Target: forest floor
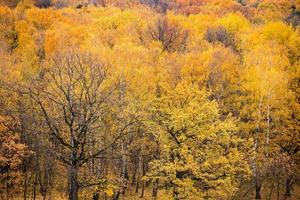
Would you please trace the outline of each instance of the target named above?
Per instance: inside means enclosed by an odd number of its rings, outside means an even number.
[[[141,198],[141,190],[137,194],[134,189],[130,190],[128,190],[126,194],[121,196],[119,200],[142,200],[140,199],[149,200],[153,200],[152,195],[152,190],[146,188],[144,192],[144,196]],[[274,187],[271,197],[270,196],[270,187],[267,188],[269,189],[264,189],[264,186],[262,189],[262,200],[279,200],[283,200],[283,189],[281,186],[279,194],[279,199],[277,198],[278,191],[276,187]],[[253,189],[255,188],[249,190],[249,187],[245,186],[244,187],[244,188],[236,198],[235,200],[253,200],[254,198],[255,191]],[[171,193],[165,190],[161,190],[159,191],[158,192],[158,196],[157,200],[170,200],[173,198],[172,197]],[[292,192],[292,196],[289,200],[300,200],[300,186],[299,184],[294,186],[294,188]],[[46,200],[67,200],[67,198],[65,194],[60,194],[56,193],[51,195],[51,198],[46,198]],[[187,200],[199,200],[199,198],[195,196],[196,197],[191,197]],[[43,198],[41,197],[37,197],[36,200],[43,200]],[[17,198],[13,200],[23,200],[23,198]],[[81,200],[89,200],[91,199],[85,198],[81,198]]]
[[[124,200],[139,200],[143,199],[148,200],[153,200],[152,195],[152,190],[145,190],[144,196],[145,197],[141,198],[140,197],[141,192],[137,193],[134,192],[134,189],[133,192],[129,192],[124,196],[123,196],[119,199]],[[262,195],[262,200],[278,200],[283,200],[283,192],[282,188],[280,189],[279,198],[279,199],[277,197],[277,188],[274,188],[270,199],[270,190],[263,190]],[[248,191],[242,191],[241,194],[234,200],[253,200],[255,196],[254,190],[250,190]],[[300,185],[296,185],[293,190],[292,192],[292,196],[289,200],[300,200]],[[163,190],[158,192],[158,200],[170,200],[172,196],[171,195],[171,194],[166,191]],[[191,200],[198,200],[200,199],[196,197],[192,197],[188,199]]]

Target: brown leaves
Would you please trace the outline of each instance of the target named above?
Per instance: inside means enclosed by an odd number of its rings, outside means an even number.
[[[5,189],[7,190],[9,189],[4,187],[12,187],[17,184],[20,173],[19,168],[27,152],[27,147],[20,142],[20,137],[18,133],[14,129],[18,127],[17,123],[14,118],[4,117],[0,116],[0,182],[1,180],[0,188],[0,192]]]

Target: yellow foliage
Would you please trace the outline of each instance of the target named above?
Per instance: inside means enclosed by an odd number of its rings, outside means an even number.
[[[238,33],[247,30],[249,27],[250,29],[250,24],[248,20],[240,14],[234,14],[230,13],[221,18],[216,21],[217,25],[219,25],[225,27],[229,32],[234,33]]]
[[[90,78],[100,72],[94,71],[90,63],[81,65],[81,60],[76,55],[62,76],[58,73],[64,66],[59,62],[56,73],[47,74],[49,69],[48,62],[58,59],[64,59],[76,52],[80,55],[85,55],[93,61],[100,60],[105,72],[103,77],[108,78],[100,92],[105,89],[100,101],[108,95],[105,107],[105,115],[100,114],[95,118],[96,136],[91,136],[87,144],[83,149],[97,148],[109,142],[121,128],[126,119],[132,117],[134,122],[126,127],[128,131],[93,161],[80,164],[78,178],[95,183],[91,188],[80,190],[80,198],[92,198],[95,192],[108,197],[113,197],[135,181],[141,184],[152,180],[152,187],[164,188],[169,186],[165,199],[228,199],[239,190],[242,182],[266,176],[277,157],[287,158],[292,164],[289,170],[278,167],[276,176],[284,178],[291,172],[295,173],[297,155],[288,156],[284,148],[298,147],[299,133],[299,111],[300,43],[299,28],[290,26],[283,21],[291,12],[291,1],[285,0],[240,1],[232,0],[178,0],[171,1],[164,14],[163,1],[151,4],[151,8],[134,0],[123,1],[117,0],[102,1],[107,5],[98,7],[73,0],[64,8],[51,7],[46,9],[38,9],[31,0],[23,0],[13,9],[0,5],[0,94],[1,112],[25,118],[24,135],[49,132],[43,111],[36,103],[38,99],[31,98],[35,95],[30,89],[35,85],[41,94],[47,89],[60,97],[52,99],[58,106],[52,105],[50,99],[45,99],[47,109],[60,117],[54,116],[49,121],[57,121],[50,129],[57,126],[66,140],[68,133],[75,130],[64,127],[70,122],[59,115],[65,112],[71,112],[76,117],[91,105],[82,106],[96,94],[84,93],[82,89],[91,90]],[[85,76],[78,75],[78,79],[85,79],[86,83],[72,80],[72,95],[58,87],[56,83],[47,83],[47,78],[55,77],[68,86],[68,75],[79,73],[81,69]],[[65,97],[76,110],[63,109],[60,101]],[[68,145],[57,157],[68,155],[72,145]],[[130,178],[119,177],[122,163],[122,173],[127,170]],[[206,36],[211,28],[214,32],[212,41]],[[58,161],[60,173],[64,172],[63,164]],[[75,104],[68,95],[79,97]],[[46,147],[51,141],[47,138],[41,146]],[[77,126],[86,116],[74,121]],[[12,147],[23,149],[16,141]],[[97,112],[102,109],[101,105],[90,112]],[[6,131],[0,122],[0,134]],[[10,89],[15,89],[10,94],[2,92]],[[54,141],[57,146],[64,148],[59,141]],[[168,45],[172,47],[170,51],[163,49]],[[19,138],[4,136],[15,141]],[[66,188],[66,181],[60,185]],[[79,67],[73,71],[72,65]],[[157,20],[163,18],[160,25]],[[134,173],[136,180],[131,180]],[[16,114],[14,110],[23,111]],[[31,145],[32,141],[24,139]],[[184,36],[182,44],[180,36]],[[98,131],[106,134],[98,135]],[[296,5],[299,10],[299,0]],[[19,87],[13,88],[13,83]],[[1,154],[0,165],[3,159]],[[20,89],[24,85],[28,87]]]

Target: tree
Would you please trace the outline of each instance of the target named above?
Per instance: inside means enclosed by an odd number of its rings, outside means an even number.
[[[253,148],[256,153],[252,158],[251,164],[254,172],[254,182],[256,190],[256,199],[261,199],[261,190],[263,182],[267,177],[272,165],[272,160],[281,154],[277,149],[274,139],[282,134],[284,129],[286,129],[286,120],[289,121],[291,112],[289,108],[289,102],[293,102],[293,97],[291,92],[288,87],[289,79],[289,75],[285,70],[289,65],[289,61],[286,54],[282,53],[284,52],[283,47],[273,42],[269,42],[262,46],[261,45],[257,46],[245,56],[245,64],[246,66],[242,76],[241,95],[240,99],[241,103],[240,112],[240,126],[245,136],[254,138],[254,144]]]
[[[23,162],[8,173],[12,181],[9,186],[1,184],[3,200],[8,187],[11,198],[47,198],[62,199],[68,190],[72,199],[125,199],[138,197],[146,198],[152,189],[152,196],[161,199],[184,198],[193,199],[250,199],[255,196],[265,199],[298,198],[293,186],[298,186],[299,169],[299,71],[300,45],[299,28],[287,25],[284,20],[292,13],[294,17],[299,15],[299,0],[98,0],[50,0],[31,0],[21,0],[15,8],[16,0],[0,1],[0,5],[10,5],[0,7],[0,100],[0,115],[5,123],[1,129],[11,133],[3,135],[4,140],[13,141],[17,144],[24,144],[30,155],[20,158]],[[249,168],[254,172],[249,181]],[[1,174],[1,183],[5,183],[5,176]],[[41,2],[40,7],[35,6],[34,2]],[[5,158],[5,162],[10,165],[11,161]],[[247,171],[239,171],[244,166]]]
[[[229,197],[239,184],[239,178],[250,174],[245,152],[248,148],[248,142],[237,136],[237,128],[232,118],[228,117],[225,121],[220,120],[218,108],[215,102],[208,100],[208,93],[203,90],[199,90],[196,85],[181,82],[174,89],[167,86],[161,86],[161,95],[153,102],[151,112],[151,118],[156,131],[156,136],[160,143],[161,154],[160,158],[151,162],[151,171],[145,176],[149,179],[159,179],[167,188],[171,187],[173,192],[173,199],[192,199],[193,195],[196,195],[198,199],[213,198],[213,199]]]
[[[21,86],[22,92],[30,96],[39,108],[40,112],[49,131],[49,136],[52,142],[59,145],[56,151],[56,156],[68,167],[69,181],[69,200],[78,200],[78,192],[81,187],[85,187],[79,181],[79,171],[87,162],[96,157],[110,148],[128,131],[129,126],[134,123],[132,119],[124,113],[117,110],[114,106],[118,101],[116,97],[117,82],[113,78],[111,72],[108,71],[108,67],[89,55],[77,52],[66,54],[50,59],[45,68],[41,69],[39,76],[34,79],[28,86]],[[110,131],[111,139],[104,144],[101,138]],[[96,146],[91,146],[91,144],[96,144]],[[115,120],[113,124],[111,120]]]
[[[22,144],[20,141],[20,137],[18,133],[18,125],[16,119],[12,119],[8,117],[2,116],[0,118],[0,184],[0,190],[1,198],[9,199],[13,199],[13,193],[12,189],[18,189],[17,187],[21,185],[20,175],[21,177],[20,169],[22,162],[26,155],[27,151],[26,145]]]
[[[9,52],[11,53],[18,45],[18,34],[16,30],[15,29],[15,17],[13,11],[10,9],[9,8],[0,6],[0,41],[3,46],[3,49],[5,49]]]
[[[151,38],[156,41],[160,42],[162,45],[162,50],[165,51],[180,51],[184,50],[187,42],[188,36],[188,31],[182,29],[179,25],[175,24],[173,24],[166,18],[162,18],[164,19],[158,19],[153,27],[150,27],[148,32]]]
[[[205,38],[208,42],[213,43],[220,43],[224,45],[226,47],[232,47],[234,50],[236,47],[235,40],[233,35],[227,31],[224,27],[217,27],[215,28],[208,28],[207,32],[205,34]]]

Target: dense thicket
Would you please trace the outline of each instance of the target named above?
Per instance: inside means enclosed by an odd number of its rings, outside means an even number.
[[[0,199],[94,199],[176,199],[236,200],[261,199],[299,199],[300,183],[300,89],[300,37],[299,32],[300,2],[288,0],[93,0],[86,1],[65,0],[0,0],[0,189]]]

